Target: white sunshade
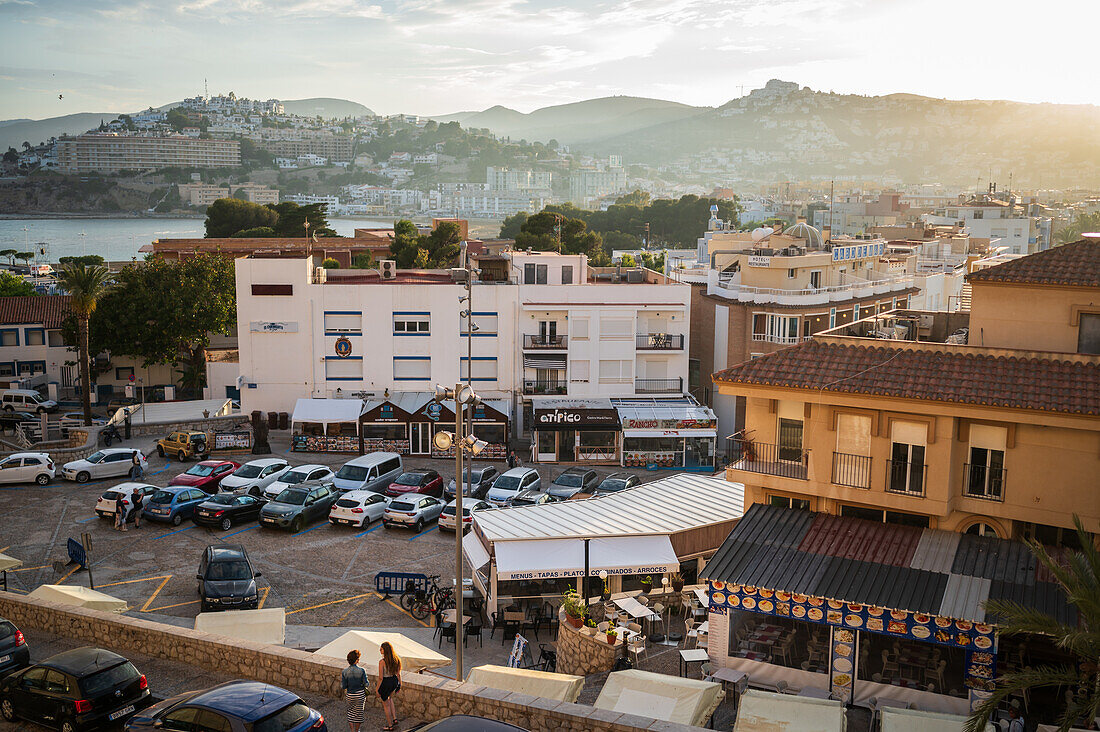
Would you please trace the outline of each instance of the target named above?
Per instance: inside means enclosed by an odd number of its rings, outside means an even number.
[[[692,726],[702,726],[718,706],[723,696],[721,684],[637,670],[629,670],[610,673],[593,707],[626,713]]]
[[[549,539],[547,540],[499,541],[494,544],[497,566],[497,578],[501,580],[522,579],[551,579],[584,575],[585,553],[584,541],[580,539]],[[589,567],[592,572],[604,570],[611,574],[658,574],[679,570],[679,561],[667,535],[592,538],[589,544]]]
[[[624,429],[623,433],[625,437],[638,437],[642,438],[649,437],[690,437],[694,436],[699,437],[715,437],[716,433],[716,428],[704,429],[693,429],[659,430],[646,430]]]
[[[472,684],[566,702],[575,702],[583,688],[585,678],[581,676],[541,671],[533,669],[523,669],[491,665],[483,665],[471,669],[466,681]]]
[[[347,653],[353,649],[359,650],[361,654],[360,665],[370,673],[374,672],[381,657],[380,645],[388,641],[401,659],[403,670],[414,672],[424,669],[444,667],[452,663],[451,659],[398,633],[370,631],[350,631],[314,652],[317,655],[346,660]]]
[[[128,607],[125,601],[106,594],[80,586],[70,585],[41,585],[29,594],[29,598],[53,602],[109,612],[122,613],[127,611]]]
[[[463,537],[462,544],[463,551],[472,568],[476,570],[480,569],[490,561],[490,557],[478,538],[474,534],[470,534]]]
[[[319,399],[301,398],[296,401],[292,419],[293,424],[304,423],[318,423],[326,425],[332,423],[356,423],[363,410],[364,402],[359,399]]]
[[[914,710],[891,707],[881,707],[880,712],[881,724],[880,728],[882,732],[961,732],[967,720],[967,717],[936,712]],[[992,732],[993,728],[988,722],[985,728],[987,732]]]
[[[281,645],[285,640],[285,608],[266,608],[251,610],[236,610],[201,613],[195,618],[194,629],[197,631],[222,635],[237,639],[261,643]]]
[[[0,571],[4,571],[13,569],[22,566],[22,561],[8,555],[0,553]]]
[[[846,728],[845,711],[843,703],[837,700],[795,696],[749,689],[740,697],[734,732],[771,732],[775,730],[797,730],[801,732],[844,732]]]

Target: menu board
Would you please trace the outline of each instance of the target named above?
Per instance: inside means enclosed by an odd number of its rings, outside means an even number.
[[[850,703],[852,696],[853,680],[855,673],[856,651],[856,632],[845,628],[832,628],[831,633],[830,674],[830,690],[835,698],[845,703]]]

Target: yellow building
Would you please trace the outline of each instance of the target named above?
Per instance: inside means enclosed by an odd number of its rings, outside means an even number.
[[[970,312],[922,312],[899,309],[824,331],[806,342],[713,374],[718,392],[745,398],[745,432],[730,442],[733,454],[726,478],[746,485],[746,500],[876,520],[1012,538],[1033,537],[1047,544],[1074,543],[1072,514],[1080,515],[1090,533],[1100,529],[1100,241],[1087,239],[969,274],[973,304]]]

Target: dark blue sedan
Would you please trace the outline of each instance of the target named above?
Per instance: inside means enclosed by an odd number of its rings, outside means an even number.
[[[183,520],[191,517],[196,506],[209,499],[208,494],[197,488],[182,486],[170,486],[159,490],[150,497],[145,499],[142,517],[147,520],[170,523],[177,526],[181,524]]]
[[[308,706],[293,692],[258,682],[238,680],[225,683],[203,691],[194,691],[175,696],[138,713],[127,722],[124,729],[128,731],[161,732],[172,730],[220,730],[227,732],[327,732],[327,727],[321,714]]]

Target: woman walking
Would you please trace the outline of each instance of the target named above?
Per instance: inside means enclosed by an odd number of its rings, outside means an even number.
[[[388,731],[396,729],[397,719],[392,695],[400,690],[401,659],[397,656],[389,642],[384,642],[380,647],[382,657],[379,662],[379,676],[381,680],[379,685],[378,692],[386,716],[387,726],[382,729]]]
[[[346,699],[346,714],[350,732],[358,732],[364,719],[366,696],[369,684],[365,670],[358,666],[361,653],[357,650],[351,650],[347,655],[348,667],[342,671],[341,688],[345,691]]]

